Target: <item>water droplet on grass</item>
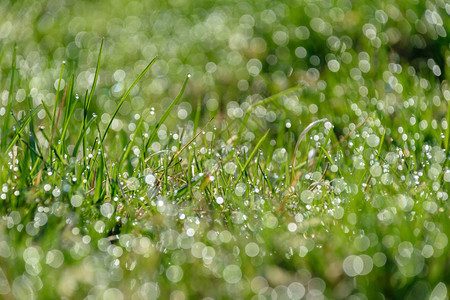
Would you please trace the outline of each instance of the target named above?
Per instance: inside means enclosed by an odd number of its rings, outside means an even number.
[[[70,201],[73,207],[80,207],[82,205],[83,199],[80,195],[74,195],[72,196]]]
[[[224,203],[224,201],[223,197],[217,197],[216,199],[216,203],[220,205]]]
[[[332,166],[331,164],[330,171],[334,173],[338,171],[338,166],[333,164]]]
[[[367,137],[366,141],[369,146],[373,148],[378,146],[380,142],[380,138],[377,136],[373,134],[372,134]]]
[[[101,205],[100,210],[101,214],[105,217],[110,219],[114,212],[114,206],[112,204],[108,203],[105,203]]]
[[[269,212],[270,213],[266,213],[263,218],[263,223],[266,228],[268,228],[273,229],[277,227],[278,223],[277,217],[273,215],[273,214]]]
[[[384,185],[388,185],[392,184],[393,180],[393,178],[391,174],[390,173],[386,173],[382,175],[380,181],[381,179],[381,181]]]
[[[446,182],[450,182],[450,170],[446,170],[444,174],[444,181]]]
[[[103,233],[105,228],[105,223],[102,221],[100,220],[96,222],[94,226],[94,230],[99,233]]]
[[[373,177],[377,177],[381,176],[382,172],[382,170],[381,166],[377,165],[374,165],[370,167],[370,173]]]
[[[246,185],[243,183],[239,183],[238,185],[237,183],[235,190],[235,194],[240,197],[245,194],[246,189]]]
[[[229,163],[225,164],[224,169],[225,172],[231,175],[236,171],[236,165],[232,162],[227,162]]]
[[[386,162],[391,165],[395,164],[398,160],[398,156],[397,154],[393,152],[389,152],[388,154],[387,152],[386,158]]]
[[[155,184],[156,178],[153,174],[149,174],[145,176],[145,181],[148,185],[153,186]]]
[[[305,203],[311,203],[313,201],[314,197],[314,193],[312,191],[308,190],[304,190],[301,194],[300,197],[301,201]]]
[[[337,60],[333,59],[328,62],[328,68],[329,68],[331,72],[338,72],[340,68],[340,64]]]
[[[344,212],[345,212],[343,208],[339,206],[337,206],[333,211],[333,217],[336,219],[342,219],[343,215],[344,217]]]

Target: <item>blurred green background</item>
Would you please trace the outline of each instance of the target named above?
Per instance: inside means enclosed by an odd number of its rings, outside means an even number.
[[[67,61],[64,79],[72,72],[76,72],[75,90],[81,92],[91,87],[101,38],[105,38],[105,47],[100,76],[100,91],[92,109],[111,115],[116,105],[115,101],[151,59],[158,55],[158,60],[151,70],[151,79],[140,84],[130,102],[125,103],[119,114],[124,118],[130,118],[134,112],[150,106],[164,109],[177,93],[187,72],[193,75],[185,95],[186,103],[182,105],[181,119],[187,119],[198,101],[213,115],[224,113],[248,100],[267,96],[298,84],[319,88],[325,94],[303,95],[306,102],[327,101],[339,107],[350,92],[347,88],[330,90],[326,86],[346,85],[353,80],[365,85],[360,79],[382,79],[378,66],[382,65],[407,63],[418,70],[444,79],[449,69],[449,40],[448,36],[450,4],[446,1],[348,1],[344,0],[298,1],[192,1],[182,0],[160,1],[83,1],[73,0],[33,1],[4,1],[0,2],[0,44],[3,50],[2,69],[7,70],[10,64],[13,42],[18,44],[20,80],[29,82],[28,87],[36,103],[43,99],[51,105],[62,61]]]

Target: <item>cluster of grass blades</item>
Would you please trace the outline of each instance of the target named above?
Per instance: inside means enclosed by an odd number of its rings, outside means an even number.
[[[448,156],[448,126],[435,125],[442,133],[429,132],[432,138],[420,140],[420,128],[389,128],[390,115],[382,111],[359,111],[348,126],[335,126],[336,116],[329,112],[307,118],[291,130],[293,114],[286,103],[313,88],[301,84],[246,106],[241,118],[230,119],[220,115],[206,118],[200,102],[191,120],[168,130],[173,113],[182,101],[191,75],[186,76],[177,95],[157,117],[147,108],[137,114],[129,130],[112,130],[121,108],[157,60],[152,59],[119,98],[110,118],[101,122],[91,105],[97,98],[103,48],[102,40],[91,88],[80,98],[75,90],[76,74],[63,78],[65,64],[61,65],[53,107],[45,103],[34,106],[31,97],[27,97],[27,107],[14,105],[14,91],[21,83],[16,76],[16,48],[10,69],[8,102],[2,117],[1,144],[0,296],[20,298],[72,298],[97,297],[107,299],[181,299],[211,297],[311,299],[337,298],[376,299],[412,297],[422,288],[422,296],[445,300],[449,275],[448,229],[448,190],[450,179]],[[282,117],[268,128],[260,126],[262,110],[275,109]],[[418,136],[412,144],[403,134]],[[358,105],[351,103],[352,111],[358,111]],[[434,113],[443,114],[439,106]]]

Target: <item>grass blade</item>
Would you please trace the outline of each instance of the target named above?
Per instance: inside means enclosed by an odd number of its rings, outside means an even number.
[[[103,184],[104,172],[104,166],[103,149],[99,155],[99,159],[96,171],[95,184],[95,190],[93,199],[94,203],[98,202],[102,197],[103,187],[102,189]]]
[[[32,121],[32,117],[37,114],[37,112],[40,107],[41,106],[38,106],[25,117],[21,124],[18,123],[19,128],[11,141],[8,145],[6,149],[6,152],[10,151],[14,145],[19,139],[23,133],[28,124]]]
[[[246,169],[250,163],[252,159],[257,152],[259,148],[262,143],[266,138],[270,130],[267,130],[264,136],[260,139],[251,153],[247,159],[245,163],[242,167],[240,174],[237,180],[238,183],[239,181],[243,175]]]
[[[168,168],[172,163],[185,149],[186,148],[203,132],[213,119],[210,119],[208,122],[195,136],[186,144],[176,153],[174,155],[168,165]]]
[[[120,100],[119,103],[110,120],[101,139],[102,144],[105,139],[107,134],[112,123],[120,108],[132,90],[138,82],[147,72],[154,63],[156,61],[157,57],[156,57],[151,60],[151,61],[146,67],[135,80]]]
[[[179,93],[175,99],[169,107],[155,126],[148,140],[145,145],[145,151],[147,148],[148,150],[148,146],[153,140],[156,135],[159,128],[164,122],[169,115],[171,111],[174,107],[180,100],[183,94],[191,74],[187,74],[184,81],[181,89]],[[145,156],[146,150],[144,153]]]
[[[55,132],[56,118],[57,118],[56,115],[58,104],[60,92],[60,87],[62,79],[64,69],[65,65],[65,62],[63,62],[61,66],[61,68],[57,86],[57,89],[55,99],[54,107],[52,116],[51,131],[51,140],[52,142],[53,138]]]
[[[68,105],[66,106],[66,110],[64,115],[64,119],[63,128],[61,132],[61,143],[59,149],[61,150],[64,146],[65,142],[64,142],[67,131],[69,126],[69,122],[72,116],[79,98],[77,97],[73,97],[74,75],[72,74],[69,84],[68,92],[67,97],[68,101]],[[72,98],[76,99],[74,100],[76,101],[72,101]]]
[[[301,141],[306,134],[316,125],[323,122],[327,121],[327,119],[326,118],[322,118],[324,119],[317,120],[311,123],[303,130],[298,139],[295,147],[293,155],[293,159],[291,175],[291,182],[294,180],[295,172],[296,157]]]
[[[90,104],[92,100],[94,92],[95,91],[98,79],[99,72],[101,61],[102,54],[104,42],[104,39],[102,39],[101,42],[96,68],[94,79],[89,95],[86,102],[85,103],[86,107],[86,111],[90,106]]]
[[[10,117],[12,109],[12,102],[13,92],[15,73],[16,69],[17,51],[17,45],[14,45],[13,57],[11,69],[11,77],[9,93],[8,98],[8,102],[4,121],[2,131],[2,139],[1,143],[2,149],[6,146],[7,134],[10,127],[9,128]]]
[[[120,159],[117,170],[120,172],[122,166],[124,161],[125,161],[125,158],[127,158],[133,144],[134,144],[136,137],[138,133],[139,132],[144,120],[144,118],[142,115],[141,118],[136,128],[132,138],[130,142],[127,145],[127,146]]]
[[[447,125],[447,127],[446,131],[444,145],[448,156],[449,151],[450,135],[450,125]],[[447,101],[447,123],[449,123],[450,121],[450,101]]]
[[[74,157],[76,157],[78,150],[79,147],[81,143],[82,143],[88,129],[90,127],[94,120],[96,120],[96,116],[94,116],[94,117],[90,119],[88,123],[86,124],[84,128],[80,133],[79,137],[75,145],[72,155]]]
[[[303,87],[303,85],[299,85],[280,92],[276,94],[266,98],[259,102],[252,105],[248,108],[240,127],[238,133],[238,137],[242,136],[242,133],[246,125],[251,113],[254,108],[263,105],[265,105],[276,100],[280,97],[295,91]]]

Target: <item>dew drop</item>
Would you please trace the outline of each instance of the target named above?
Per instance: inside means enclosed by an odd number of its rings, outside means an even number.
[[[380,142],[380,138],[377,136],[373,134],[372,134],[367,137],[366,141],[369,146],[373,148],[378,146]]]
[[[314,197],[314,193],[312,191],[308,190],[304,190],[301,194],[300,197],[301,201],[305,203],[311,203],[313,201]]]
[[[329,68],[331,72],[338,72],[340,68],[340,64],[337,60],[333,59],[328,62],[328,68]]]
[[[100,210],[101,213],[104,217],[111,218],[114,212],[114,206],[112,204],[108,203],[105,203],[101,205]]]

